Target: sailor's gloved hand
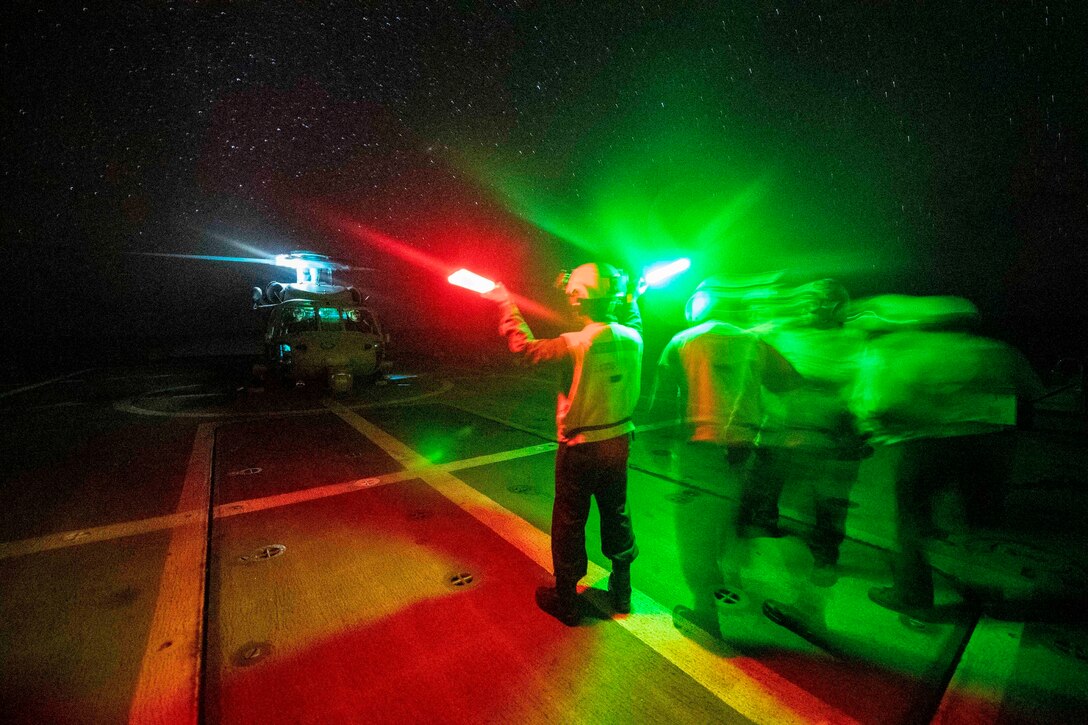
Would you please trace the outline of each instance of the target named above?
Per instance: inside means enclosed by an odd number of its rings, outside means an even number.
[[[500,303],[510,301],[510,294],[509,292],[502,283],[497,283],[493,289],[487,292],[481,293],[481,296],[489,300]]]
[[[626,292],[625,301],[629,303],[636,302],[643,293],[647,290],[649,286],[644,276],[640,276],[634,286],[630,282],[630,277],[626,272],[622,272],[622,285]]]

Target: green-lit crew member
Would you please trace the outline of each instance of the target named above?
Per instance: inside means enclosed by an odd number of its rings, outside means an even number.
[[[596,498],[599,511],[603,554],[613,563],[609,587],[613,608],[622,614],[630,611],[631,590],[630,567],[638,552],[627,504],[627,466],[630,436],[634,429],[632,415],[639,400],[642,352],[641,321],[635,294],[627,296],[623,276],[607,264],[586,263],[574,269],[562,284],[573,315],[582,329],[550,339],[536,339],[502,284],[484,296],[500,303],[501,318],[499,328],[511,351],[526,365],[554,364],[561,368],[556,414],[559,446],[555,466],[555,494],[550,535],[556,586],[537,589],[536,600],[539,607],[571,627],[581,619],[576,586],[588,571],[585,534],[592,496]]]
[[[752,457],[757,458],[751,464],[754,472],[763,469],[763,452],[758,445],[765,417],[762,395],[763,388],[778,392],[796,388],[804,381],[792,365],[773,347],[743,326],[748,320],[749,295],[753,283],[711,278],[701,283],[687,304],[686,315],[693,326],[676,334],[662,352],[657,370],[654,403],[658,410],[680,404],[690,442],[724,447],[731,468],[743,469]],[[777,528],[777,501],[781,486],[749,473],[742,494],[739,527],[774,532]]]
[[[1005,498],[1015,463],[1017,428],[1029,426],[1032,402],[1044,394],[1044,387],[1022,353],[1005,342],[972,334],[979,312],[973,303],[961,297],[881,295],[859,303],[852,323],[870,333],[849,405],[873,443],[897,451],[893,476],[897,545],[892,553],[892,587],[871,587],[868,597],[877,604],[922,621],[939,618],[934,605],[934,578],[926,548],[926,539],[940,535],[936,520],[938,494],[950,487],[961,496],[963,523],[969,529],[995,529],[1006,524]]]
[[[654,414],[673,418],[678,411],[684,421],[681,461],[709,459],[717,469],[716,484],[724,499],[731,500],[739,490],[739,503],[719,511],[712,508],[677,507],[677,544],[682,572],[694,595],[696,608],[687,615],[708,632],[718,632],[716,592],[723,586],[739,589],[741,564],[748,547],[741,539],[778,535],[778,500],[783,481],[774,471],[772,453],[760,443],[764,419],[763,390],[782,391],[798,386],[803,380],[790,363],[760,337],[747,329],[751,294],[761,288],[755,281],[711,278],[701,283],[686,305],[686,317],[693,326],[676,334],[664,348],[657,367],[653,400]]]

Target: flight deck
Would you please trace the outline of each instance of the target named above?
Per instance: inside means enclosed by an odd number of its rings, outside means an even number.
[[[0,389],[3,455],[0,522],[0,719],[20,723],[399,723],[403,722],[604,723],[655,722],[1000,723],[1088,721],[1087,565],[1088,453],[1083,417],[1041,414],[1034,430],[1018,433],[1009,526],[985,531],[945,530],[927,548],[937,575],[937,621],[920,621],[872,604],[865,592],[890,580],[887,552],[895,546],[890,457],[880,450],[866,460],[848,498],[847,535],[834,576],[819,578],[805,540],[813,521],[806,487],[787,485],[781,502],[785,537],[749,539],[731,582],[721,581],[710,609],[694,595],[695,583],[720,576],[713,533],[736,501],[712,460],[701,460],[678,444],[675,421],[651,419],[641,405],[629,465],[629,500],[640,553],[633,567],[633,613],[611,613],[595,512],[586,535],[591,569],[582,583],[585,618],[569,628],[536,608],[533,591],[552,582],[549,533],[555,453],[553,380],[502,364],[474,368],[438,363],[399,364],[376,384],[337,394],[313,385],[266,387],[247,376],[248,360],[222,356],[81,369],[11,381]],[[785,627],[767,601],[797,617]]]

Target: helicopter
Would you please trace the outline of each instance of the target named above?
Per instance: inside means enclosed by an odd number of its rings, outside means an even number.
[[[269,311],[264,338],[264,361],[253,369],[257,378],[264,380],[322,381],[334,392],[345,392],[352,389],[356,381],[374,382],[390,369],[390,364],[385,358],[389,337],[383,330],[377,315],[366,305],[368,298],[351,286],[338,285],[333,278],[333,272],[370,269],[351,265],[316,252],[299,250],[269,258],[250,258],[144,252],[143,255],[268,264],[296,270],[296,281],[292,283],[273,281],[264,286],[252,288],[253,309]]]

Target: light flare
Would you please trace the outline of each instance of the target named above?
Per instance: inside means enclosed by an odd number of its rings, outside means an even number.
[[[357,239],[370,246],[397,257],[425,270],[438,274],[447,279],[453,266],[406,243],[398,240],[380,231],[357,222],[352,221],[334,213],[329,215],[327,220],[332,226],[344,229]],[[529,298],[511,292],[510,297],[521,310],[552,322],[562,322],[567,318],[554,310]]]
[[[644,275],[645,282],[651,287],[659,287],[665,285],[675,277],[687,270],[692,266],[689,258],[681,258],[670,262],[664,262],[652,265],[647,269]]]
[[[461,268],[448,276],[448,280],[451,284],[482,294],[492,291],[496,287],[496,283],[492,281],[463,268]]]

